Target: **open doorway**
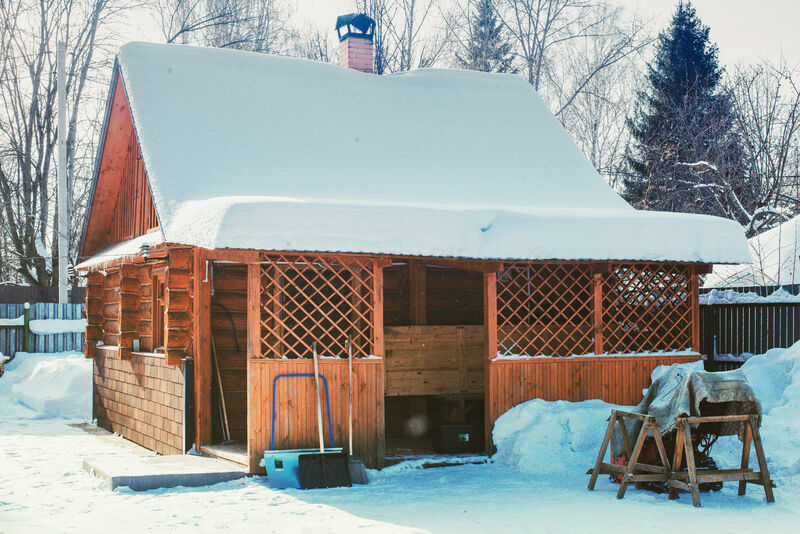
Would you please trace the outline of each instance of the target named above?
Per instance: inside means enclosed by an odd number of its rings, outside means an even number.
[[[386,461],[390,463],[406,458],[432,454],[457,454],[483,451],[484,445],[484,345],[482,273],[428,264],[420,259],[392,265],[384,270],[384,302],[386,395],[385,399]]]
[[[209,274],[212,286],[210,311],[212,340],[212,382],[211,444],[202,446],[202,452],[246,465],[248,461],[247,454],[247,265],[216,263],[211,265]]]

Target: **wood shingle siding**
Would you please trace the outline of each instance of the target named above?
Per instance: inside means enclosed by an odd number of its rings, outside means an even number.
[[[93,413],[98,425],[138,444],[162,454],[183,454],[183,375],[181,367],[166,365],[162,356],[132,352],[130,360],[120,360],[115,349],[97,347],[94,363],[94,378]]]

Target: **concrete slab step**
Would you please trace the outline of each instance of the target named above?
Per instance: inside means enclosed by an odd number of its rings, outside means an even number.
[[[100,457],[86,458],[83,462],[84,469],[91,474],[105,480],[111,490],[124,486],[136,491],[140,491],[181,486],[190,487],[204,486],[238,479],[247,476],[247,469],[240,465],[220,459],[191,455],[148,456],[132,455],[107,455]]]

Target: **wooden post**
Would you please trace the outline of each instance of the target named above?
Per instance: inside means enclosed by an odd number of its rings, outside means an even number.
[[[261,346],[261,265],[258,263],[250,263],[248,266],[248,281],[247,290],[248,294],[247,317],[247,340],[248,338],[247,351],[248,359],[258,358],[262,357]]]
[[[193,344],[194,371],[196,447],[211,443],[211,413],[212,409],[211,392],[211,347],[210,342],[211,316],[210,311],[211,295],[210,291],[211,287],[210,278],[206,277],[208,262],[206,249],[196,249],[194,260],[194,288],[193,313],[194,317],[193,328],[194,339]]]
[[[23,316],[24,314],[23,327],[23,352],[29,352],[30,328],[30,303],[26,302],[24,305],[24,309]]]
[[[271,265],[273,276],[273,292],[270,296],[271,300],[272,314],[275,319],[273,324],[274,328],[275,336],[273,352],[275,358],[282,358],[284,354],[284,348],[283,341],[285,334],[283,325],[280,319],[281,305],[280,307],[281,289],[281,267],[277,262]],[[259,302],[260,300],[260,273],[258,282],[259,294]],[[258,327],[260,330],[260,322]],[[260,314],[260,308],[258,313]]]
[[[262,267],[260,263],[255,262],[247,264],[247,401],[247,453],[249,461],[249,472],[254,473],[259,470],[259,446],[262,445],[259,434],[264,431],[260,408],[263,404],[276,401],[271,398],[271,392],[263,387],[260,370],[254,383],[254,375],[261,366],[256,367],[255,360],[262,357],[261,319],[262,315],[262,284],[261,273]]]
[[[484,273],[483,282],[485,355],[484,362],[484,401],[485,423],[485,446],[487,454],[492,452],[492,443],[491,432],[495,415],[495,400],[491,377],[491,360],[497,356],[497,273]]]
[[[593,276],[593,296],[594,318],[594,351],[595,355],[600,355],[604,353],[603,342],[603,273],[596,267]]]
[[[376,260],[373,264],[374,273],[373,276],[373,296],[374,302],[373,325],[373,354],[382,358],[385,356],[384,345],[384,309],[384,289],[383,266]]]
[[[409,274],[409,311],[410,323],[413,325],[425,325],[427,321],[426,313],[427,311],[427,304],[426,300],[427,292],[426,267],[425,263],[419,260],[410,260],[408,264]]]
[[[691,309],[691,333],[692,337],[691,342],[691,347],[693,351],[698,352],[700,351],[700,320],[699,297],[699,270],[694,266],[692,266],[690,272],[690,287]]]

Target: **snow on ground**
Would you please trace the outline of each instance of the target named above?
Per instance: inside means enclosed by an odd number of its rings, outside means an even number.
[[[800,302],[800,295],[794,295],[782,288],[779,288],[767,296],[763,297],[754,292],[741,292],[730,289],[726,290],[718,289],[713,289],[708,293],[699,295],[700,304],[734,304],[757,303],[785,303]]]
[[[742,368],[762,402],[765,416],[762,433],[772,477],[777,483],[775,504],[767,505],[757,486],[750,486],[745,497],[736,496],[737,485],[729,482],[720,493],[702,494],[703,509],[693,508],[687,494],[675,503],[664,496],[631,488],[621,502],[615,498],[617,486],[602,476],[594,492],[586,491],[586,470],[593,462],[611,405],[596,400],[577,403],[532,400],[512,410],[499,420],[495,432],[499,450],[490,464],[423,469],[416,460],[372,472],[369,486],[310,491],[270,489],[262,476],[201,488],[177,488],[137,493],[124,489],[111,492],[82,470],[82,458],[107,453],[119,453],[121,437],[106,441],[72,424],[89,418],[85,408],[64,419],[69,409],[47,416],[29,406],[44,405],[30,400],[36,396],[56,398],[46,364],[52,359],[65,374],[80,373],[89,381],[92,365],[78,359],[76,354],[23,356],[0,381],[0,530],[4,532],[107,532],[112,525],[115,532],[202,532],[223,529],[244,532],[488,532],[660,532],[672,525],[686,525],[699,532],[794,532],[800,517],[800,424],[796,415],[800,406],[800,344],[789,350],[777,349],[751,359]],[[738,441],[733,437],[724,440],[713,453],[719,464],[739,466]],[[64,406],[86,407],[63,388]],[[23,391],[29,391],[28,398],[17,397]],[[87,403],[90,389],[82,390]]]
[[[30,321],[30,329],[34,334],[41,335],[69,333],[81,333],[85,331],[86,325],[86,319],[36,319]]]

